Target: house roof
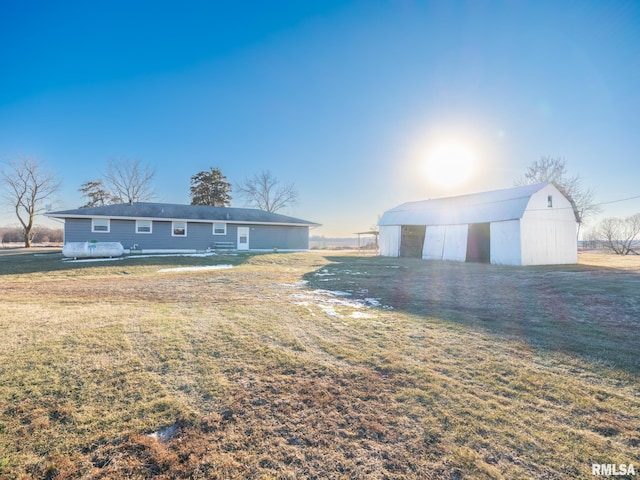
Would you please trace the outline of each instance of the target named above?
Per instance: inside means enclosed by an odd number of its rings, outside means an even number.
[[[113,219],[147,219],[168,221],[173,220],[183,220],[195,222],[210,222],[214,221],[234,223],[294,225],[316,226],[320,224],[301,219],[256,209],[244,208],[185,205],[160,203],[138,202],[131,204],[127,203],[75,209],[62,211],[48,212],[47,216],[55,218],[86,218],[107,217]]]
[[[550,185],[555,188],[551,182],[542,183],[480,193],[429,200],[404,203],[384,213],[379,222],[379,226],[396,225],[449,225],[512,220],[522,218],[532,195]]]

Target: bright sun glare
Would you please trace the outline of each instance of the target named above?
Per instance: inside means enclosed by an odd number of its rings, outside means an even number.
[[[474,170],[475,159],[473,153],[467,148],[461,145],[455,144],[442,144],[433,149],[428,155],[426,160],[425,169],[429,181],[442,187],[448,188],[462,185],[470,179]]]

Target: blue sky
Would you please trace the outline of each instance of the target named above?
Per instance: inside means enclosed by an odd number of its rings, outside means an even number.
[[[571,173],[581,174],[585,185],[596,189],[598,202],[609,202],[640,195],[640,2],[634,1],[339,1],[187,1],[3,2],[0,8],[0,160],[28,154],[46,163],[64,183],[53,208],[76,208],[83,202],[77,190],[83,182],[99,178],[111,158],[138,158],[156,167],[157,202],[189,203],[189,177],[215,165],[234,183],[268,168],[282,181],[295,183],[300,193],[299,203],[285,213],[324,224],[315,234],[338,237],[368,229],[385,210],[407,201],[510,187],[532,162],[543,156],[565,157]],[[424,172],[430,154],[442,144],[462,146],[472,159],[467,180],[446,186]],[[602,216],[624,216],[640,212],[640,199],[605,204]],[[0,225],[16,223],[8,208],[0,209]],[[243,206],[236,196],[232,206]]]

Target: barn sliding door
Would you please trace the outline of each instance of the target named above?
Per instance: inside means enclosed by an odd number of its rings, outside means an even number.
[[[422,258],[423,248],[425,238],[426,226],[405,225],[401,227],[401,234],[400,255],[401,257]]]

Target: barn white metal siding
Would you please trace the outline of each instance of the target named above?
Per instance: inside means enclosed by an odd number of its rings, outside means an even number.
[[[464,262],[466,257],[468,225],[464,224],[462,225],[430,226],[426,226],[426,232],[422,259],[428,259],[443,260],[460,261]]]
[[[525,212],[520,222],[521,224],[522,265],[559,264],[568,264],[577,263],[577,226],[573,206],[553,185],[548,185],[532,196]],[[548,206],[551,201],[552,206]]]
[[[521,238],[520,219],[507,221],[495,222],[490,223],[491,260],[491,264],[508,265],[521,265]]]
[[[480,238],[469,230],[477,232],[479,227],[485,232],[481,236],[489,247],[491,263],[505,265],[535,265],[577,263],[577,225],[572,204],[553,184],[547,182],[497,191],[440,199],[406,203],[385,212],[380,221],[380,255],[399,257],[402,250],[402,226],[425,227],[422,259],[465,261],[470,252],[467,247]],[[489,261],[488,256],[479,261]]]
[[[446,226],[435,225],[437,226],[430,226],[426,227],[426,232],[424,241],[422,259],[436,259],[440,260],[443,259],[445,242]]]
[[[459,261],[464,262],[466,257],[467,243],[468,225],[450,225],[446,227],[445,238],[445,242],[443,254],[443,260]]]
[[[379,226],[379,248],[381,256],[395,257],[399,257],[400,253],[400,246],[401,228],[399,225],[383,226]]]

